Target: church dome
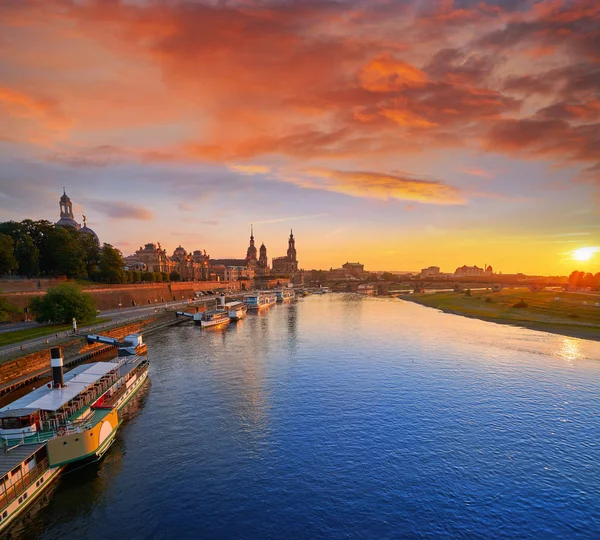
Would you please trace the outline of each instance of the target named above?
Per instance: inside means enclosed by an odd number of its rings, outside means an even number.
[[[95,240],[99,245],[99,239],[96,233],[90,228],[86,226],[88,225],[85,225],[79,229],[80,234],[81,233],[90,234]]]

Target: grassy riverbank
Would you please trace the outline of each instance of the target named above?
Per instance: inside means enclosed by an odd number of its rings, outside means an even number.
[[[447,292],[404,295],[399,298],[446,312],[502,324],[509,324],[552,333],[587,339],[600,340],[600,305],[600,295],[582,294],[551,291],[532,292],[520,290],[506,289],[498,293],[477,291],[468,296],[463,293]]]
[[[15,344],[32,339],[43,337],[71,330],[73,325],[68,324],[66,325],[50,325],[38,326],[30,328],[0,333],[0,346]],[[109,321],[111,319],[105,318],[98,318],[84,326],[102,323]]]

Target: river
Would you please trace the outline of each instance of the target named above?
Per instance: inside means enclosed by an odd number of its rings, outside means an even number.
[[[12,538],[43,539],[169,538],[242,539],[293,538],[425,538],[440,537],[600,538],[600,343],[564,337],[460,317],[396,299],[370,298],[347,294],[325,294],[270,308],[221,330],[204,330],[187,323],[148,337],[151,381],[130,404],[116,442],[101,462],[65,474],[50,493],[10,530]]]

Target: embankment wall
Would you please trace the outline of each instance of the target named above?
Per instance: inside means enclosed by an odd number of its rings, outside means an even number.
[[[50,369],[50,347],[49,348],[12,360],[0,364],[0,385],[7,383],[45,368]],[[65,359],[95,349],[106,346],[105,345],[96,343],[89,345],[84,339],[78,338],[66,343],[61,344]],[[107,335],[119,339],[129,334],[134,333],[141,332],[146,325],[153,320],[145,320],[107,331],[102,331],[102,335]]]
[[[96,286],[84,287],[85,291],[93,296],[96,302],[96,306],[100,311],[119,309],[119,303],[123,307],[130,307],[134,305],[145,305],[183,299],[193,299],[195,291],[218,290],[239,290],[240,282],[228,282],[207,281],[203,282],[178,282]],[[32,297],[45,294],[47,289],[60,283],[58,280],[18,280],[22,282],[21,290],[13,291],[4,288],[5,282],[0,281],[0,289],[4,292],[8,302],[22,309],[28,306]],[[32,288],[28,285],[39,282],[43,285],[38,288]]]

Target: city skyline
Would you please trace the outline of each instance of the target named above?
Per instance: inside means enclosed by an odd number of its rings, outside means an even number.
[[[160,242],[170,253],[178,246],[205,250],[214,258],[244,255],[251,222],[258,242],[267,244],[270,259],[286,255],[286,231],[294,228],[303,269],[338,267],[346,261],[359,261],[372,270],[415,270],[435,265],[449,272],[462,265],[488,264],[505,273],[567,275],[573,270],[600,272],[599,63],[595,37],[600,26],[600,8],[593,0],[540,2],[403,2],[190,2],[172,1],[61,2],[52,0],[5,3],[0,14],[3,41],[0,64],[3,74],[0,91],[0,205],[3,220],[46,219],[55,223],[63,185],[71,198],[77,222],[83,214],[99,237],[129,255],[147,242]]]

